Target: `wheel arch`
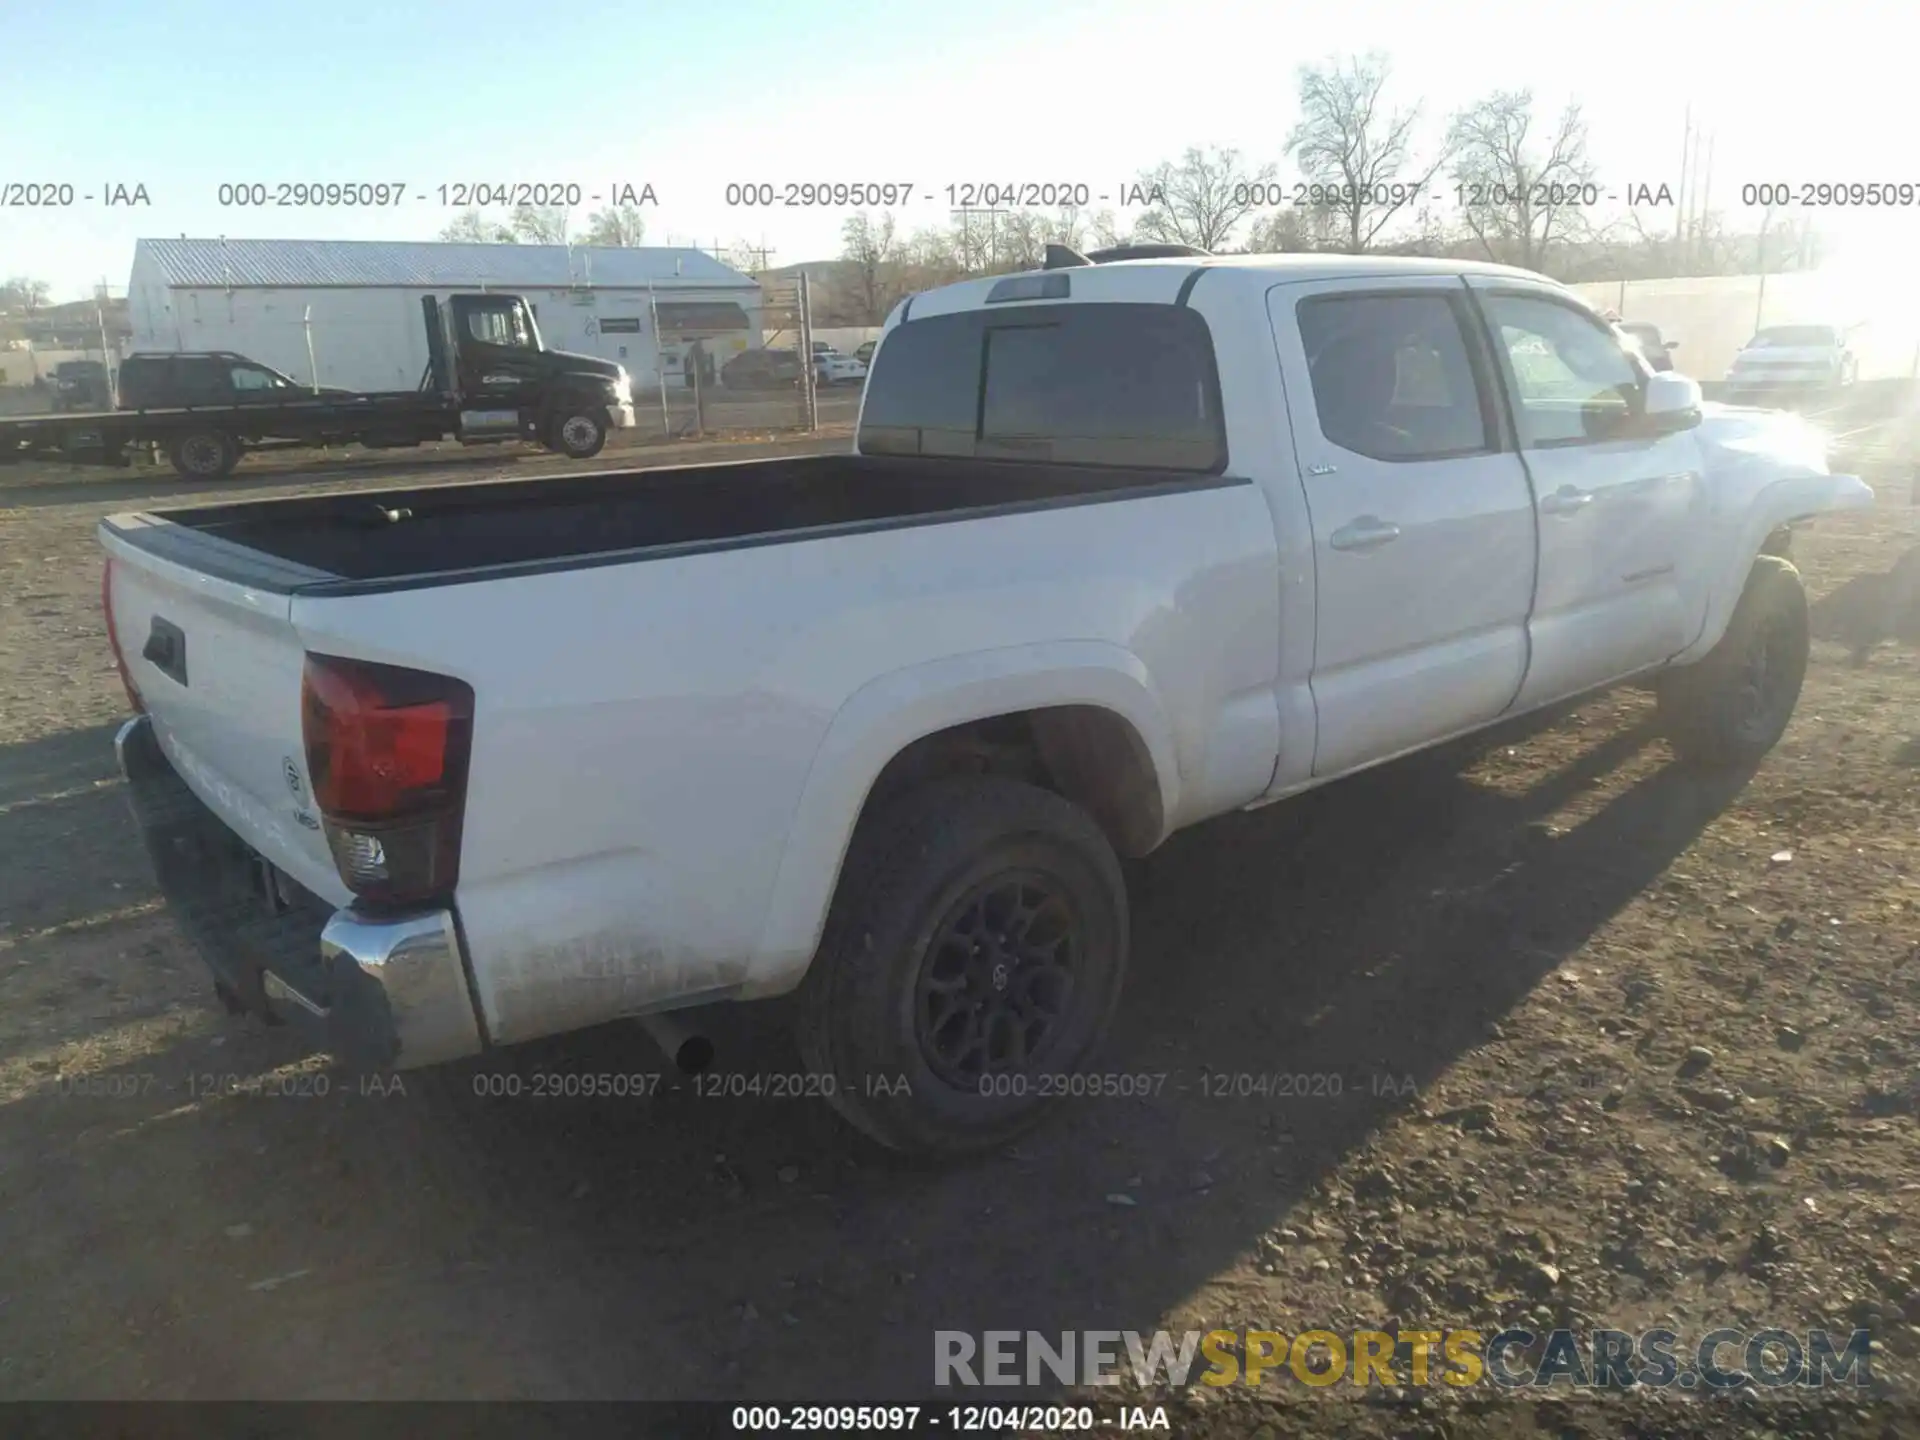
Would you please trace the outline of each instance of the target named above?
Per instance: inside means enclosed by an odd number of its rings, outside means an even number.
[[[1699,634],[1671,663],[1684,666],[1705,657],[1721,639],[1741,598],[1755,562],[1763,553],[1789,558],[1775,537],[1793,525],[1826,513],[1870,507],[1874,502],[1873,489],[1858,477],[1849,475],[1808,475],[1777,480],[1758,492],[1737,519],[1728,523],[1723,531],[1725,548],[1710,564],[1713,570],[1704,620]]]
[[[1121,648],[1096,641],[993,651],[934,662],[877,678],[848,699],[830,722],[795,807],[743,999],[782,993],[799,985],[816,950],[856,827],[869,809],[914,780],[964,771],[955,758],[975,759],[981,772],[1019,774],[996,761],[1002,756],[1039,767],[1027,777],[1086,807],[1121,854],[1144,854],[1163,841],[1180,796],[1172,727],[1139,659]]]

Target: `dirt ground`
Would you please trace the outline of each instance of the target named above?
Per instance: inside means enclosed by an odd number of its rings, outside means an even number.
[[[115,778],[109,741],[124,704],[100,622],[94,520],[112,510],[372,482],[400,467],[250,469],[214,491],[154,473],[0,470],[0,1398],[562,1398],[918,1400],[930,1391],[935,1330],[1495,1328],[1516,1320],[1539,1327],[1873,1329],[1878,1392],[1775,1400],[1424,1393],[1341,1400],[1297,1385],[1164,1397],[1176,1434],[1604,1435],[1917,1433],[1920,1304],[1920,653],[1892,640],[1852,664],[1847,621],[1917,535],[1905,457],[1871,446],[1858,453],[1882,507],[1816,527],[1796,544],[1821,634],[1793,728],[1744,788],[1683,774],[1651,730],[1648,697],[1627,691],[1446,758],[1428,757],[1183,834],[1133,870],[1135,967],[1105,1068],[1168,1077],[1151,1097],[1078,1101],[1011,1153],[948,1170],[901,1163],[857,1140],[815,1101],[702,1098],[669,1080],[652,1100],[488,1099],[489,1076],[665,1069],[643,1036],[620,1025],[389,1085],[326,1070],[279,1033],[224,1018],[203,972],[160,911]],[[735,1012],[717,1030],[721,1072],[791,1073],[777,1006]],[[1318,1076],[1293,1097],[1217,1082],[1218,1076]]]

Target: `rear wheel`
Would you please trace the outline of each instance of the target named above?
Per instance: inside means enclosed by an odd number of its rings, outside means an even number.
[[[799,995],[798,1037],[802,1055],[843,1117],[885,1146],[914,1154],[955,1155],[1000,1146],[1040,1121],[1050,1100],[1086,1089],[1076,1079],[1107,1028],[1122,985],[1128,950],[1128,909],[1120,865],[1104,835],[1086,812],[1055,794],[1017,781],[981,776],[936,781],[912,791],[862,823],[851,849],[821,947]]]
[[[195,479],[219,479],[230,475],[240,459],[240,446],[237,440],[227,432],[210,427],[186,432],[173,440],[169,448],[169,459],[176,472],[185,477]]]
[[[1700,763],[1728,767],[1755,764],[1777,743],[1791,719],[1803,683],[1810,647],[1809,606],[1796,568],[1783,557],[1759,555],[1732,618],[1719,643],[1700,662],[1660,676],[1656,692],[1660,719],[1671,744],[1684,759]]]
[[[609,423],[605,412],[596,406],[561,411],[551,424],[551,447],[570,458],[579,459],[591,458],[600,452],[606,441]]]

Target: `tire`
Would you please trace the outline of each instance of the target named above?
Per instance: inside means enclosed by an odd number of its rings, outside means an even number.
[[[550,426],[550,448],[573,459],[588,459],[598,454],[604,447],[610,426],[606,413],[598,407],[583,407],[563,410],[557,413]]]
[[[1041,1121],[1063,1078],[1078,1074],[1105,1034],[1122,988],[1129,943],[1129,917],[1121,867],[1104,834],[1085,811],[1049,791],[998,776],[936,780],[909,792],[862,821],[854,836],[818,953],[797,996],[796,1029],[801,1056],[844,1119],[887,1148],[922,1156],[955,1156],[1000,1147]],[[987,952],[952,943],[984,923],[1002,922],[1015,900],[1033,910],[1021,930],[990,933]],[[1020,1026],[1009,1002],[1020,995],[1024,1012],[1037,1049],[1020,1061],[1005,1052]],[[1029,948],[1018,942],[1037,931],[1045,938]],[[1052,1008],[1050,1023],[1033,1013]],[[1064,968],[1046,963],[1065,954]]]
[[[1656,692],[1659,718],[1670,743],[1683,760],[1708,766],[1732,768],[1756,764],[1774,747],[1790,721],[1804,680],[1810,645],[1809,608],[1797,569],[1783,557],[1762,554],[1756,560],[1724,636],[1700,662],[1661,675]]]
[[[219,479],[229,476],[237,465],[241,453],[238,441],[227,432],[212,428],[190,430],[175,438],[168,448],[169,459],[177,474],[190,479]]]

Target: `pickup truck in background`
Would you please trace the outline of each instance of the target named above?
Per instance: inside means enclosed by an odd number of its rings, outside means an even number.
[[[667,1013],[787,994],[803,1057],[840,1113],[885,1146],[939,1154],[997,1146],[1026,1128],[1087,1064],[1117,1004],[1128,960],[1129,905],[1120,864],[1207,817],[1270,803],[1502,720],[1624,682],[1648,683],[1684,764],[1757,764],[1789,724],[1808,657],[1808,606],[1785,541],[1796,522],[1872,502],[1860,479],[1830,473],[1820,437],[1797,417],[1704,405],[1695,381],[1649,371],[1578,297],[1538,275],[1489,265],[1347,256],[1088,258],[1059,250],[1044,271],[959,282],[904,301],[886,322],[851,454],[274,500],[111,517],[101,524],[108,626],[134,708],[117,750],[164,891],[205,953],[227,1005],[302,1026],[350,1063],[418,1067],[629,1016],[693,1065],[699,1048]]]
[[[525,299],[505,293],[421,297],[429,363],[417,390],[363,393],[302,387],[283,374],[233,352],[140,353],[123,362],[119,409],[0,421],[0,463],[43,457],[73,462],[125,466],[134,450],[157,445],[183,477],[207,480],[228,476],[248,449],[360,443],[375,448],[406,448],[449,437],[470,444],[527,438],[577,460],[598,454],[610,430],[634,425],[629,375],[622,366],[601,358],[546,349]]]
[[[100,361],[78,360],[59,362],[53,371],[53,410],[61,413],[109,407],[113,405],[111,376],[106,364]]]

